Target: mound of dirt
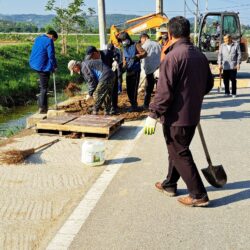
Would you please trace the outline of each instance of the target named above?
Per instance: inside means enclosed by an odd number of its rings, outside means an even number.
[[[78,85],[77,87],[77,84],[71,82],[71,84],[70,82],[64,90],[64,92],[68,97],[72,97],[75,96],[75,95],[80,93],[81,89]]]
[[[139,105],[138,111],[134,112],[129,112],[129,109],[131,106],[128,99],[126,91],[123,91],[118,97],[118,111],[116,115],[114,115],[118,117],[122,117],[127,121],[135,120],[139,120],[144,118],[148,115],[148,111],[142,108],[144,100],[144,93],[142,92],[138,94],[138,99],[137,97],[138,103],[138,107]],[[64,109],[67,113],[83,115],[87,114],[91,114],[91,112],[93,105],[93,101],[86,101],[84,100],[84,96],[82,96],[82,99],[70,104],[71,105],[65,106],[60,106],[60,109]],[[100,110],[99,114],[102,115],[104,111]]]

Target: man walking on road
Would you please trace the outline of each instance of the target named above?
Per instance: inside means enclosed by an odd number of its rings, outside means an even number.
[[[225,90],[225,96],[230,96],[229,84],[229,80],[231,80],[232,84],[232,97],[235,98],[236,96],[237,87],[237,83],[236,78],[237,72],[240,68],[241,58],[241,53],[239,44],[237,43],[232,42],[232,39],[230,35],[225,35],[224,38],[224,43],[220,45],[218,57],[218,61],[219,69],[222,70],[223,68],[223,75]]]
[[[190,22],[182,16],[172,18],[169,22],[169,37],[172,41],[172,45],[169,47],[167,55],[161,64],[160,69],[160,74],[157,86],[156,94],[153,101],[150,105],[150,113],[146,121],[144,128],[145,134],[154,134],[158,117],[163,125],[163,131],[168,151],[169,161],[168,173],[166,178],[162,183],[158,182],[154,185],[158,190],[174,197],[177,193],[177,182],[181,176],[188,187],[189,195],[178,199],[179,202],[188,206],[207,206],[209,202],[206,190],[200,176],[194,161],[189,147],[195,132],[196,127],[199,122],[201,109],[203,98],[213,87],[213,78],[206,57],[194,47],[190,40]]]
[[[143,58],[142,60],[142,64],[144,68],[146,76],[146,85],[144,101],[144,109],[148,109],[151,98],[151,95],[153,91],[156,80],[154,77],[154,72],[156,71],[160,64],[161,48],[160,44],[154,41],[151,41],[148,35],[148,34],[145,33],[140,36],[140,40],[142,45],[142,47],[147,53],[147,57]]]
[[[31,68],[37,72],[39,76],[40,80],[40,84],[39,85],[40,89],[39,102],[39,113],[46,114],[48,109],[48,101],[47,99],[48,85],[50,77],[50,73],[55,71],[57,68],[57,64],[55,56],[54,41],[56,41],[59,35],[53,30],[46,32],[48,33],[37,37],[35,40],[30,57],[29,63]]]

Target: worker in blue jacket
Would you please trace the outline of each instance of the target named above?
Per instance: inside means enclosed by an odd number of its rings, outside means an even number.
[[[39,83],[40,90],[39,101],[39,113],[42,114],[47,113],[48,109],[48,102],[47,97],[48,85],[50,77],[50,73],[55,71],[57,68],[57,64],[55,56],[54,40],[55,42],[58,38],[58,34],[54,30],[50,30],[45,34],[39,36],[35,39],[29,61],[30,67],[38,73],[40,80],[40,85]]]

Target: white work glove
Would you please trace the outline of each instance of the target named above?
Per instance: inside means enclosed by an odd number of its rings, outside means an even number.
[[[155,78],[159,79],[159,75],[160,71],[159,68],[155,70],[157,71],[154,72],[154,78]]]
[[[88,93],[84,98],[85,101],[89,101],[89,100],[93,99],[93,96],[90,96]]]
[[[149,115],[146,119],[145,124],[143,130],[144,130],[144,134],[147,135],[153,135],[155,133],[156,123],[157,125],[157,120],[152,118]]]
[[[112,64],[112,71],[114,71],[114,72],[118,69],[119,65],[118,65],[117,61],[114,61]]]

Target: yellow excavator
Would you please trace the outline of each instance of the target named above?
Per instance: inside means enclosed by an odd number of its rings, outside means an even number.
[[[154,28],[158,28],[166,26],[169,20],[166,15],[162,15],[158,13],[159,14],[151,14],[136,18],[129,20],[124,23],[117,25],[112,25],[110,29],[110,42],[119,48],[120,44],[118,42],[117,36],[122,32],[126,32],[130,35],[137,34],[150,29]],[[126,26],[127,26],[130,25],[128,28],[122,29],[120,28]]]

